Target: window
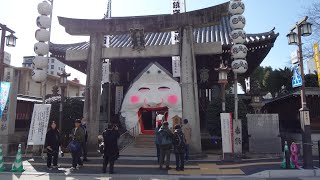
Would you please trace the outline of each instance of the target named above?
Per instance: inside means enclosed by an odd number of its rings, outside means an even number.
[[[58,67],[58,70],[60,70],[60,67]]]
[[[51,69],[54,69],[54,65],[51,65]]]
[[[51,59],[51,63],[54,63],[54,59]]]
[[[53,75],[54,73],[52,70],[50,74]]]

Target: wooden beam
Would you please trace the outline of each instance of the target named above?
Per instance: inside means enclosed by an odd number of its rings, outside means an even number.
[[[175,56],[179,55],[179,45],[177,44],[175,45],[150,46],[147,46],[145,50],[139,52],[137,51],[133,51],[131,47],[121,48],[103,48],[102,51],[102,58],[105,59],[116,59],[133,58],[137,58],[160,57],[168,57]],[[221,54],[222,52],[222,46],[220,42],[216,42],[214,43],[197,43],[194,45],[195,49],[195,54],[198,55],[208,55]],[[86,61],[88,56],[88,50],[67,50],[66,53],[66,61]]]

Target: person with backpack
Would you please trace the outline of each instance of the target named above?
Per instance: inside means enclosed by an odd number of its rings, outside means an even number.
[[[179,171],[184,171],[184,158],[185,150],[186,140],[184,135],[181,129],[181,126],[176,124],[173,139],[174,151],[176,159],[176,170]]]
[[[160,169],[163,169],[163,165],[165,164],[167,170],[171,169],[169,165],[170,165],[170,153],[172,146],[172,142],[173,134],[169,128],[169,123],[164,121],[160,129],[159,130],[158,140],[160,148]],[[165,163],[164,160],[164,159],[166,159]]]
[[[75,127],[72,131],[71,138],[72,136],[72,141],[70,142],[68,146],[72,156],[72,166],[70,170],[76,170],[83,166],[83,163],[81,159],[82,148],[81,145],[85,140],[85,133],[83,129],[82,127],[81,129],[81,121],[80,119],[76,119],[75,122]]]

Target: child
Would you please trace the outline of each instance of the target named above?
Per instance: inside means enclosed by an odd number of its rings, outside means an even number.
[[[175,128],[173,141],[175,157],[176,157],[176,170],[179,171],[184,171],[184,162],[185,148],[185,144],[186,142],[185,137],[181,129],[181,127],[180,125],[176,125]]]

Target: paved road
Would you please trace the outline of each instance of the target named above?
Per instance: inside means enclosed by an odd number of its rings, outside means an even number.
[[[204,177],[199,177],[201,176],[196,177],[174,176],[153,176],[155,175],[144,176],[134,175],[136,176],[116,175],[112,176],[104,175],[106,176],[100,175],[64,175],[48,174],[26,175],[4,174],[0,174],[0,179],[3,180],[203,180],[201,179],[208,180],[319,180],[319,177],[301,178],[270,178],[266,179],[264,178],[260,179],[256,178],[238,177],[208,177],[210,176]]]

